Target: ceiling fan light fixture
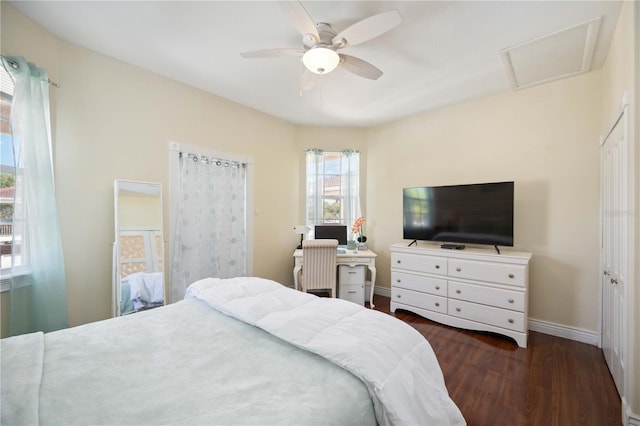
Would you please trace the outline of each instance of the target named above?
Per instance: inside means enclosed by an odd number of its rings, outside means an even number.
[[[308,70],[316,74],[325,74],[334,70],[340,62],[340,58],[337,52],[331,49],[323,47],[318,47],[307,50],[302,58],[302,61]]]

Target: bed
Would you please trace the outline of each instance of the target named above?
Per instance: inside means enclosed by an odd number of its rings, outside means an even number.
[[[120,315],[125,315],[143,310],[155,308],[164,305],[164,295],[163,272],[154,272],[152,273],[138,272],[126,276],[121,279],[120,286],[121,295],[120,296]]]
[[[209,279],[191,284],[183,301],[155,309],[46,334],[36,333],[1,340],[2,384],[1,424],[247,424],[258,425],[311,424],[336,425],[415,424],[426,425],[465,424],[464,418],[448,395],[440,367],[428,342],[414,329],[390,316],[343,300],[322,298],[290,289],[272,281],[258,278]]]

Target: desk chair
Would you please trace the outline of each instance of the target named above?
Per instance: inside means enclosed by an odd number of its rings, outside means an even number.
[[[302,291],[307,292],[310,290],[331,290],[331,297],[336,298],[336,264],[338,240],[328,239],[321,239],[319,240],[306,240],[302,242],[303,257],[303,261],[301,273],[301,285]]]

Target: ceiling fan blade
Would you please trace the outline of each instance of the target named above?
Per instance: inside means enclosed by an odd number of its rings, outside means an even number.
[[[277,48],[275,49],[270,49],[254,51],[240,53],[243,58],[259,58],[282,57],[301,57],[306,52],[302,49],[286,48]]]
[[[340,54],[341,61],[340,62],[340,66],[346,70],[352,73],[365,78],[373,80],[376,80],[383,75],[382,71],[373,65],[359,58],[348,55]]]
[[[311,34],[314,36],[316,41],[319,40],[319,35],[315,23],[301,3],[298,1],[278,1],[281,7],[295,27],[302,35]]]
[[[352,25],[338,34],[332,39],[332,43],[336,46],[342,47],[353,46],[364,42],[379,36],[400,24],[401,20],[400,13],[394,9],[371,16]]]

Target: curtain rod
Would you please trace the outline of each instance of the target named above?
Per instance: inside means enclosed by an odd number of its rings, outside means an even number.
[[[6,60],[11,66],[12,68],[17,69],[19,68],[19,63],[5,56],[2,56],[2,58]],[[55,82],[48,78],[47,80],[49,84],[57,88],[60,88],[61,86]]]
[[[209,164],[218,166],[242,168],[247,167],[245,163],[238,161],[225,159],[201,154],[197,154],[185,152],[179,152],[181,159],[183,155],[187,155],[187,157],[193,159],[194,162],[200,162],[205,164]]]

